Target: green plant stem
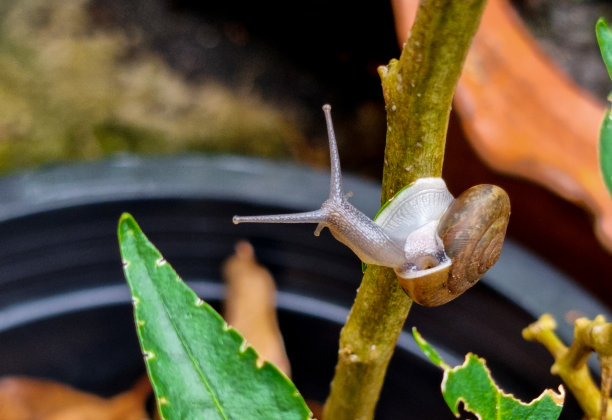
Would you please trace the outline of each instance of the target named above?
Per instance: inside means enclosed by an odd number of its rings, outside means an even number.
[[[469,46],[478,26],[486,0],[422,0],[410,38],[404,46],[400,60],[392,60],[388,66],[379,68],[387,114],[387,136],[383,177],[382,202],[386,202],[402,187],[421,177],[441,176],[446,136],[453,95]]]
[[[585,318],[576,319],[574,329],[574,342],[567,348],[554,332],[556,325],[551,315],[545,313],[535,322],[523,330],[523,337],[527,340],[538,342],[545,346],[554,358],[554,363],[551,369],[551,373],[559,375],[570,390],[585,414],[585,419],[612,419],[612,412],[609,408],[610,402],[608,398],[609,382],[609,374],[612,369],[612,324],[606,322],[602,315],[591,321]],[[588,369],[587,360],[594,350],[598,353],[602,367],[602,390],[598,389]]]
[[[441,175],[446,135],[453,94],[472,38],[476,32],[486,0],[422,0],[411,35],[404,47],[400,59],[391,61],[389,65],[379,69],[387,111],[387,136],[381,202],[386,202],[404,186],[421,177]],[[375,266],[368,266],[347,321],[341,333],[338,362],[329,397],[325,407],[324,420],[367,420],[372,418],[389,362],[412,302],[398,285],[395,274],[392,269]]]

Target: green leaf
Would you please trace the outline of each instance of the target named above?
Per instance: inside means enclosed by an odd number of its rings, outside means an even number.
[[[459,402],[463,402],[465,409],[484,420],[494,419],[513,420],[547,420],[557,419],[561,412],[565,395],[563,387],[559,386],[559,394],[547,388],[540,396],[529,403],[525,403],[502,391],[494,382],[484,360],[471,353],[467,354],[463,365],[452,368],[445,363],[436,352],[413,327],[413,334],[419,346],[431,361],[445,371],[441,387],[444,399],[455,416],[459,418]]]
[[[259,364],[257,353],[250,347],[246,347],[244,339],[236,330],[229,328],[220,315],[185,285],[173,269],[142,232],[132,216],[123,213],[119,222],[118,234],[125,275],[132,293],[138,335],[161,414],[167,420],[230,420],[311,419],[311,414],[303,399],[291,381],[270,363]]]
[[[602,17],[596,22],[596,33],[597,39],[600,49],[604,63],[607,69],[609,75],[612,80],[612,32],[609,28],[606,22]]]
[[[612,196],[612,121],[610,111],[605,114],[600,133],[599,152],[600,168],[607,188]],[[603,60],[605,64],[611,79],[612,79],[612,32],[609,28],[604,19],[600,18],[596,25],[596,33]]]
[[[609,109],[605,115],[600,132],[599,149],[599,156],[601,172],[608,190],[612,196],[612,115]]]

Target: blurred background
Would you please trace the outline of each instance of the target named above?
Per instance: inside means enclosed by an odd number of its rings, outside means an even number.
[[[391,3],[385,2],[361,2],[314,0],[306,2],[199,2],[188,0],[72,0],[3,0],[0,5],[0,174],[52,164],[98,159],[119,153],[151,154],[228,153],[294,161],[324,169],[328,166],[327,141],[320,107],[324,103],[332,103],[343,169],[377,181],[381,177],[385,127],[384,104],[376,68],[400,54]],[[593,234],[593,216],[578,204],[567,202],[541,185],[493,171],[475,154],[457,114],[453,113],[450,125],[444,176],[454,194],[476,183],[496,183],[508,190],[514,207],[508,235],[535,252],[612,305],[611,256]],[[607,0],[516,0],[513,4],[543,50],[595,100],[603,104],[611,87],[600,58],[593,29],[598,16],[612,17],[612,4]]]

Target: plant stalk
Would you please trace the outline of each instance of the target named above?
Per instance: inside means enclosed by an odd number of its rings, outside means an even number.
[[[399,60],[392,60],[388,66],[379,68],[387,114],[387,134],[381,200],[383,204],[403,187],[420,177],[441,176],[446,136],[453,95],[469,46],[478,26],[486,0],[422,0],[409,38],[404,46]],[[393,269],[376,266],[368,266],[347,321],[341,333],[338,360],[330,394],[325,406],[324,420],[372,420],[389,361],[413,301],[399,287]]]
[[[550,314],[543,314],[538,320],[527,327],[523,331],[523,337],[527,340],[538,342],[545,346],[554,358],[554,362],[550,372],[561,377],[576,399],[585,414],[585,419],[592,420],[601,420],[612,419],[609,396],[610,375],[612,371],[612,323],[607,323],[601,314],[592,320],[580,318],[575,321],[574,328],[574,339],[569,347],[565,346],[555,333],[556,324]],[[598,389],[590,373],[587,363],[588,358],[594,351],[599,355],[602,372],[601,389]]]

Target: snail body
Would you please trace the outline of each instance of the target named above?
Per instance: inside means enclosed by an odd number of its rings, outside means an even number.
[[[425,306],[437,306],[452,300],[477,282],[496,261],[499,256],[509,218],[510,206],[508,196],[501,188],[491,185],[480,185],[470,188],[456,199],[449,193],[445,183],[441,178],[422,178],[398,192],[379,212],[373,221],[347,201],[343,191],[339,157],[331,117],[331,106],[324,105],[330,152],[331,168],[330,192],[328,198],[318,210],[300,213],[262,216],[234,216],[233,223],[317,223],[316,237],[326,226],[335,238],[350,248],[364,263],[385,266],[393,268],[404,291],[416,302]]]

